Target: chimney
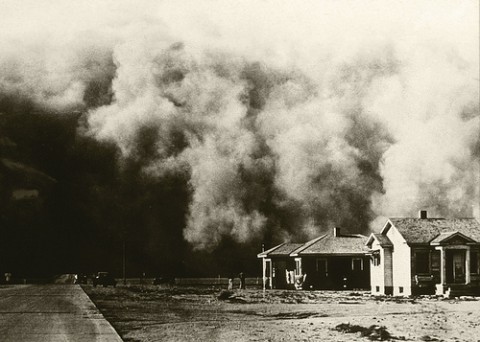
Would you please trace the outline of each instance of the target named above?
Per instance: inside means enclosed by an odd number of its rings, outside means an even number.
[[[334,237],[339,237],[340,235],[340,228],[336,227],[334,227],[333,230]]]
[[[472,206],[472,217],[478,219],[476,220],[480,220],[480,203],[477,205]]]
[[[262,252],[266,251],[265,250],[265,245],[266,244],[262,243],[261,248],[262,248]]]
[[[427,211],[425,210],[420,210],[419,213],[419,218],[422,219],[427,219]]]

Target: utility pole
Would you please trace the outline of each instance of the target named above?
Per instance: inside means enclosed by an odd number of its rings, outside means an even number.
[[[126,241],[124,238],[123,243],[123,284],[126,285]]]

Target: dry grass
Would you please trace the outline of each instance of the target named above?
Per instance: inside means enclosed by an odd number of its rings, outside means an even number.
[[[380,337],[384,340],[397,340],[418,341],[427,338],[439,341],[480,341],[480,306],[479,297],[460,300],[445,300],[433,297],[412,298],[373,297],[366,293],[357,293],[314,291],[293,291],[273,290],[264,292],[260,290],[249,290],[226,292],[219,288],[183,287],[163,288],[150,285],[120,286],[116,288],[96,288],[86,285],[84,289],[126,342],[151,341],[358,341],[366,341]],[[365,330],[355,332],[336,328],[341,327],[358,326]]]

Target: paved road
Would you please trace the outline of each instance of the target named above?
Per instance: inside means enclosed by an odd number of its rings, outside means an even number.
[[[76,285],[8,285],[0,286],[0,342],[63,342],[68,341],[77,342],[122,342],[120,337],[87,296],[80,286]]]

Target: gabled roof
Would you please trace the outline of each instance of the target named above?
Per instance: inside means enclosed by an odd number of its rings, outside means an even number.
[[[302,245],[291,253],[291,256],[298,256],[299,253],[309,247],[314,244],[321,239],[322,239],[327,235],[322,235],[318,237],[309,241]]]
[[[365,244],[370,247],[374,240],[375,240],[379,243],[381,247],[388,248],[393,246],[393,244],[390,240],[386,235],[372,233]]]
[[[281,246],[270,253],[269,252],[269,256],[289,256],[290,254],[304,244],[300,243],[286,243]]]
[[[266,257],[269,253],[274,251],[276,249],[280,247],[286,243],[282,243],[282,244],[275,246],[267,250],[262,252],[257,255],[258,258],[262,258]]]
[[[342,234],[336,237],[332,232],[319,239],[306,248],[295,254],[300,256],[311,255],[340,255],[363,254],[368,250],[365,245],[367,241],[367,237],[359,234]]]
[[[258,258],[275,257],[292,257],[312,255],[354,255],[365,254],[368,250],[365,245],[367,238],[366,236],[359,234],[339,234],[339,230],[337,227],[337,235],[332,232],[322,235],[303,244],[301,243],[284,243],[276,246],[257,255]]]
[[[273,256],[287,256],[295,250],[304,244],[298,243],[282,243],[272,248],[257,255],[258,258],[261,258]]]
[[[457,239],[461,241],[468,242],[475,242],[475,241],[468,237],[457,231],[453,231],[455,232],[445,232],[440,234],[434,239],[430,242],[430,244],[435,245],[439,245],[443,243],[445,243],[453,239]]]
[[[409,244],[427,244],[431,242],[441,234],[444,233],[448,233],[457,232],[480,243],[480,224],[476,219],[472,218],[453,219],[433,218],[422,219],[418,218],[391,218],[389,221],[395,226]],[[384,233],[385,229],[381,231]]]

